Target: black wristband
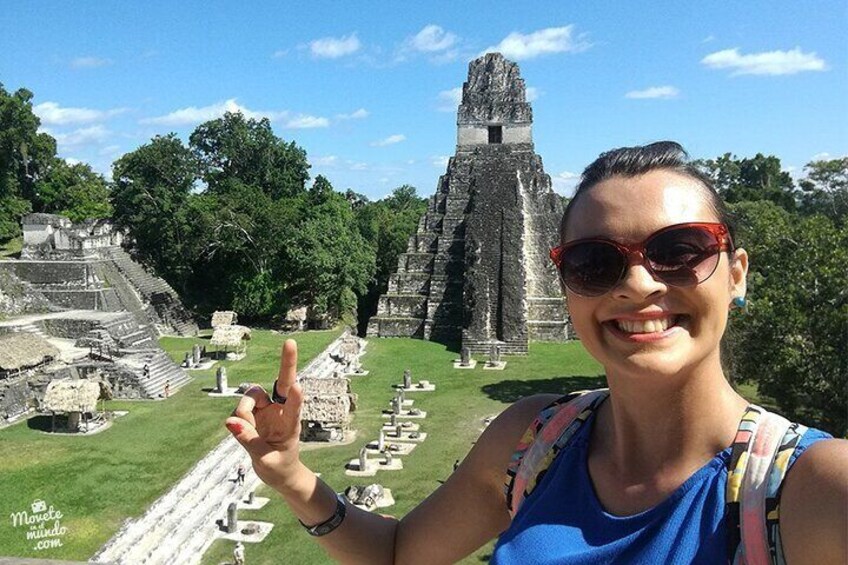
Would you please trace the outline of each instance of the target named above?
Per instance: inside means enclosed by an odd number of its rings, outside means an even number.
[[[305,524],[299,520],[300,523],[310,535],[318,537],[328,534],[337,528],[343,521],[346,515],[347,501],[345,497],[341,494],[337,493],[337,505],[334,514],[327,520],[321,523],[311,526]]]

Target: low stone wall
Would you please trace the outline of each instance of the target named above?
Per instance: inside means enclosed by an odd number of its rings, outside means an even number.
[[[35,261],[19,260],[17,261],[4,261],[0,264],[0,268],[11,269],[16,276],[33,284],[43,285],[86,286],[89,275],[86,262],[74,261],[70,262],[48,261]]]
[[[69,339],[76,339],[84,336],[90,331],[98,327],[101,323],[96,320],[73,318],[48,318],[41,321],[46,333],[55,337]]]
[[[387,294],[380,297],[377,316],[400,317],[425,318],[426,314],[427,297],[423,295],[391,295]]]
[[[555,341],[560,342],[572,338],[567,323],[561,322],[528,321],[527,325],[528,329],[528,339],[536,341]]]
[[[16,375],[0,379],[0,420],[9,420],[38,407],[43,400],[45,390],[50,379],[46,376],[38,373],[34,370],[28,370]]]
[[[11,269],[5,268],[0,262],[0,317],[43,312],[49,311],[50,305],[46,297],[29,283],[18,278]]]
[[[139,383],[137,376],[125,367],[118,364],[105,364],[101,366],[102,375],[108,380],[112,388],[113,398],[133,400],[143,399],[147,398]]]
[[[42,289],[42,294],[55,305],[62,308],[90,310],[101,310],[100,306],[103,301],[101,297],[101,291],[97,290],[56,290]]]
[[[370,319],[367,331],[367,335],[371,336],[388,337],[415,337],[419,338],[423,337],[424,327],[424,320],[417,318],[379,318],[375,316]]]

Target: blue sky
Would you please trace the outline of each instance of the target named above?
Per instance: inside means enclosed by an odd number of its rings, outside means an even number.
[[[325,174],[339,191],[351,188],[375,200],[403,183],[414,184],[422,195],[431,195],[455,146],[457,91],[466,77],[468,61],[487,50],[499,50],[519,64],[533,101],[535,146],[559,192],[567,193],[584,166],[605,149],[663,139],[680,140],[694,157],[714,157],[729,151],[738,155],[775,154],[796,177],[811,159],[848,155],[848,8],[844,2],[417,2],[304,2],[300,3],[170,2],[4,2],[0,11],[0,78],[6,89],[29,88],[44,128],[58,139],[60,156],[88,162],[106,174],[114,159],[159,135],[174,131],[185,139],[197,124],[232,108],[269,117],[277,135],[306,149],[314,175]]]

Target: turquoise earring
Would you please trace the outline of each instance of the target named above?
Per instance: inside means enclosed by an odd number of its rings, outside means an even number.
[[[740,309],[745,310],[747,309],[747,299],[743,296],[738,296],[733,298],[732,303],[733,306]]]

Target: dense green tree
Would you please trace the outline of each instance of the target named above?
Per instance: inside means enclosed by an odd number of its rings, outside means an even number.
[[[211,120],[198,126],[188,139],[200,165],[200,175],[212,192],[219,190],[222,184],[231,179],[237,179],[245,184],[255,186],[273,198],[296,196],[305,192],[309,166],[305,151],[293,142],[287,143],[275,135],[267,118],[258,120],[245,117],[242,113],[227,113],[221,118]]]
[[[118,226],[128,229],[133,239],[140,258],[177,288],[184,290],[191,269],[186,260],[191,256],[186,250],[193,245],[187,237],[191,229],[189,224],[193,221],[186,206],[197,178],[197,166],[193,153],[173,134],[165,136],[156,136],[150,142],[119,158],[113,165],[113,181],[112,202],[114,210],[113,218]]]
[[[800,191],[800,206],[803,213],[808,214],[819,213],[825,215],[839,224],[844,224],[848,215],[848,156],[839,159],[827,160],[819,160],[808,163],[805,168],[806,178],[799,181]]]
[[[32,203],[35,199],[36,185],[42,178],[45,170],[53,160],[56,152],[56,142],[49,134],[37,132],[41,122],[32,109],[32,92],[22,88],[13,93],[7,92],[0,82],[0,242],[6,241],[20,234],[20,218],[33,209]]]
[[[39,211],[64,215],[76,222],[91,218],[109,218],[112,213],[109,188],[103,176],[95,172],[88,164],[82,163],[68,164],[64,159],[54,158],[37,186],[35,207]]]
[[[702,168],[712,179],[720,195],[729,203],[748,201],[770,201],[790,211],[796,208],[794,183],[789,173],[782,170],[779,158],[758,153],[755,157],[739,159],[734,155],[727,153],[717,158],[699,161]]]
[[[416,232],[419,220],[426,210],[427,200],[418,197],[415,188],[409,185],[404,185],[395,189],[392,194],[379,201],[365,203],[355,209],[358,228],[364,239],[375,251],[375,270],[366,293],[359,296],[358,307],[360,333],[364,332],[368,319],[376,313],[379,297],[387,291],[389,277],[397,268],[398,256],[406,250],[409,237]]]
[[[732,205],[740,224],[739,242],[750,255],[749,292],[751,305],[748,313],[735,316],[727,339],[731,355],[731,371],[737,379],[756,383],[760,392],[773,398],[787,415],[820,425],[828,430],[841,435],[848,433],[845,408],[848,404],[848,342],[845,338],[848,331],[848,226],[839,227],[823,215],[799,217],[766,200]]]
[[[374,251],[372,246],[361,237],[353,211],[344,195],[333,191],[319,204],[313,204],[305,209],[304,220],[295,231],[293,241],[287,248],[294,272],[297,276],[294,290],[299,302],[312,305],[316,312],[344,318],[350,323],[355,325],[357,296],[365,293],[374,271]]]

